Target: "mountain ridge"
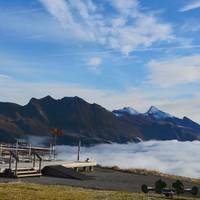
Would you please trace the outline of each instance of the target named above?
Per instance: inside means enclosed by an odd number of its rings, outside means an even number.
[[[79,97],[64,97],[61,99],[55,99],[50,96],[47,96],[40,99],[32,98],[30,100],[26,105],[22,106],[14,103],[0,102],[0,140],[3,142],[11,142],[18,138],[26,138],[30,136],[46,137],[51,139],[51,135],[50,128],[56,127],[64,131],[64,136],[58,139],[58,144],[68,144],[72,145],[76,144],[78,139],[84,140],[85,144],[111,143],[116,142],[116,143],[137,142],[139,137],[142,140],[148,140],[152,139],[165,140],[176,139],[182,141],[186,141],[199,140],[200,132],[200,125],[197,123],[186,117],[182,119],[176,118],[161,118],[159,119],[154,116],[155,113],[149,112],[149,115],[141,114],[127,106],[124,114],[123,109],[117,110],[112,112],[95,103],[91,104]],[[155,110],[154,106],[150,111]]]

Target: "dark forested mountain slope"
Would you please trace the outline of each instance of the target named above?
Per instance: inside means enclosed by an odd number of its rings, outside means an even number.
[[[78,97],[65,97],[59,100],[56,100],[49,96],[40,99],[32,98],[28,104],[24,106],[22,106],[12,103],[0,103],[0,140],[6,142],[11,142],[18,138],[26,138],[30,136],[37,136],[47,138],[52,137],[49,128],[56,127],[64,131],[65,135],[59,138],[59,143],[66,144],[75,144],[79,138],[86,144],[106,143],[115,142],[122,143],[136,141],[140,138],[143,140],[156,139],[162,140],[171,139],[177,139],[182,141],[187,140],[194,140],[199,138],[200,130],[200,125],[185,117],[182,119],[174,118],[174,122],[169,116],[165,118],[165,114],[162,113],[162,119],[158,118],[153,112],[156,110],[154,106],[148,113],[144,114],[137,113],[134,109],[130,114],[128,108],[125,113],[122,109],[118,111],[111,112],[96,104],[90,104]]]
[[[0,140],[9,141],[12,139],[20,137],[21,138],[32,135],[39,136],[51,136],[49,129],[53,127],[56,127],[63,130],[66,135],[58,140],[63,143],[73,143],[79,138],[83,139],[87,143],[117,142],[125,142],[134,140],[135,137],[142,137],[142,134],[136,129],[132,123],[122,119],[117,118],[113,113],[96,104],[90,104],[78,97],[66,97],[60,100],[56,100],[49,96],[41,99],[32,98],[27,105],[21,106],[10,103],[0,103]]]

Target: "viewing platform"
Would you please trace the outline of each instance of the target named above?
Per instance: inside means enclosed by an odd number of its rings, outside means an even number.
[[[18,178],[27,177],[42,176],[42,169],[46,168],[45,169],[49,175],[53,175],[57,174],[58,176],[63,173],[63,176],[67,176],[80,178],[82,176],[77,171],[93,171],[93,168],[98,164],[94,161],[92,161],[87,158],[84,162],[80,160],[80,144],[78,147],[77,161],[70,161],[56,160],[55,155],[56,157],[55,148],[51,145],[50,148],[40,147],[34,147],[30,145],[25,144],[21,145],[17,143],[13,145],[7,144],[0,144],[0,175],[4,177],[9,177]],[[82,177],[83,179],[83,174]]]

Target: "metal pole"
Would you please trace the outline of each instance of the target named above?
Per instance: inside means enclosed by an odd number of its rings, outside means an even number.
[[[79,140],[78,145],[77,159],[77,161],[80,161],[80,152],[81,144],[81,140]]]

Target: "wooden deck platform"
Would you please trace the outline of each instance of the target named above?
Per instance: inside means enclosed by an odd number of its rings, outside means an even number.
[[[81,167],[84,171],[93,171],[93,167],[96,166],[96,162],[92,161],[88,159],[84,161],[80,161],[80,142],[78,148],[77,161],[68,162],[55,160],[55,148],[51,145],[50,144],[50,148],[36,147],[34,147],[30,145],[21,145],[20,146],[18,142],[14,145],[4,144],[0,144],[0,175],[2,176],[13,177],[17,178],[21,176],[25,177],[26,176],[36,176],[36,175],[40,176],[41,174],[41,170],[46,167],[60,166],[59,170],[60,169],[62,168],[72,170],[76,170],[77,173]],[[48,156],[48,159],[45,157]]]
[[[67,168],[74,168],[89,167],[93,167],[97,165],[97,163],[93,161],[87,161],[89,162],[83,161],[79,161],[75,162],[66,162],[61,165]]]
[[[41,167],[44,168],[45,166],[60,165],[64,166],[66,168],[72,168],[76,169],[76,168],[93,167],[97,165],[98,164],[94,161],[87,161],[89,162],[83,161],[49,161],[45,162],[42,162]],[[32,163],[31,163],[22,162],[18,163],[18,165],[19,170],[21,168],[30,168],[32,167]],[[7,167],[8,169],[8,164],[0,164],[0,172],[3,172]],[[38,169],[39,167],[40,166],[35,166],[35,169]],[[14,168],[13,169],[14,171]]]

